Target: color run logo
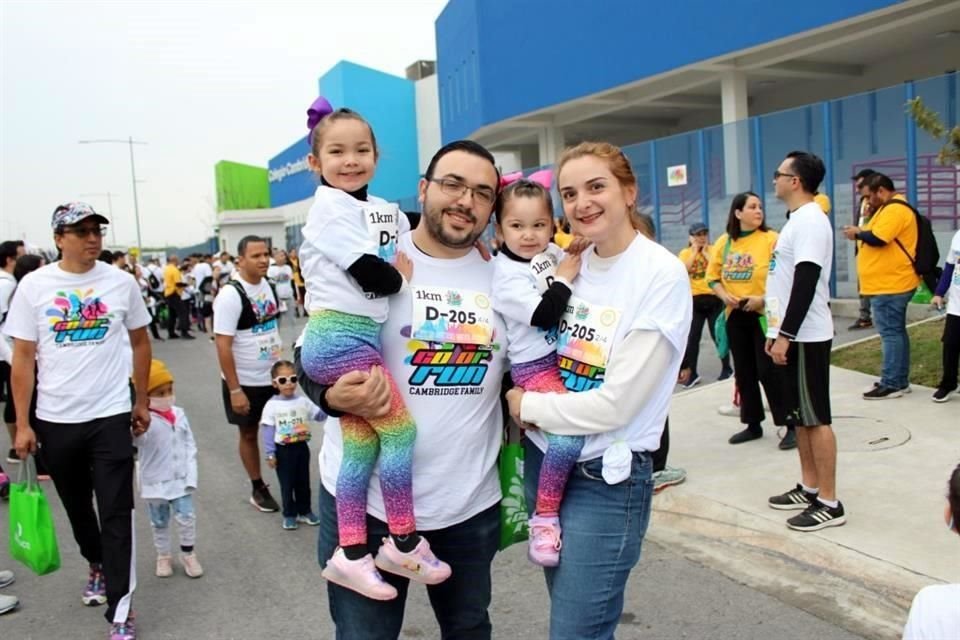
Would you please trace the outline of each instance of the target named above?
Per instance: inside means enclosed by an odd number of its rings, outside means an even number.
[[[566,388],[572,392],[586,391],[600,387],[604,379],[605,369],[584,363],[565,356],[558,356],[558,363],[560,371],[560,376]]]
[[[85,291],[75,290],[69,293],[58,291],[51,307],[46,313],[57,344],[74,343],[89,343],[103,340],[108,332],[113,314],[109,313],[107,305],[97,296],[92,288]]]
[[[432,380],[434,386],[455,386],[459,385],[479,387],[483,383],[492,354],[490,350],[476,345],[461,345],[446,343],[440,345],[426,345],[415,350],[409,361],[415,368],[409,379],[410,385],[423,386]]]
[[[723,271],[723,279],[730,281],[749,281],[752,277],[755,265],[753,258],[750,254],[730,253],[727,258]]]

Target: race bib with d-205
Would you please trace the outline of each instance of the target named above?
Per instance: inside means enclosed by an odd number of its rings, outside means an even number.
[[[492,344],[494,331],[494,315],[489,297],[485,294],[473,291],[443,287],[413,286],[411,291],[413,312],[412,325],[412,338],[431,342],[478,345],[486,346]]]
[[[621,310],[600,305],[594,305],[572,295],[567,304],[566,310],[559,323],[557,350],[561,375],[567,388],[572,391],[583,391],[599,387],[602,383],[604,374],[610,355],[614,337],[622,315]]]

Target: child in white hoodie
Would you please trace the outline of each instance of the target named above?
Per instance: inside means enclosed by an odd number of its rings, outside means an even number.
[[[157,577],[170,577],[173,571],[169,525],[172,510],[178,525],[180,548],[180,562],[187,576],[197,579],[204,573],[194,550],[196,535],[196,520],[192,494],[197,486],[197,447],[187,418],[182,408],[174,406],[175,400],[172,375],[162,361],[154,359],[151,363],[148,385],[149,407],[152,419],[148,430],[142,435],[135,438],[134,443],[138,448],[140,490],[142,498],[147,501],[157,554],[156,573]]]

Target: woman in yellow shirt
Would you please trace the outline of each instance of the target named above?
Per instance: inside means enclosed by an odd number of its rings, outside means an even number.
[[[766,279],[778,234],[767,228],[760,198],[753,192],[744,192],[734,197],[730,209],[726,230],[713,245],[706,278],[709,286],[725,306],[727,335],[734,364],[735,377],[740,396],[740,420],[747,427],[729,438],[730,444],[738,444],[762,437],[763,431],[761,424],[765,416],[760,390],[762,384],[776,425],[785,425],[785,416],[780,398],[779,371],[764,351],[765,337],[760,323],[763,316]],[[796,447],[793,431],[789,430],[780,444],[783,449]]]
[[[680,373],[680,382],[687,390],[700,382],[698,367],[699,348],[704,324],[706,324],[712,339],[716,342],[714,325],[717,317],[724,309],[724,305],[709,286],[706,279],[709,262],[710,249],[708,237],[709,231],[704,223],[695,223],[689,227],[689,245],[679,252],[678,256],[687,269],[693,297],[693,316],[685,354]],[[718,380],[728,379],[733,373],[728,355],[721,358],[722,370]]]

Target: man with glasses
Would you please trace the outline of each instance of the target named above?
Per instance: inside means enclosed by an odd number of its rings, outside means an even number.
[[[491,310],[492,268],[474,245],[490,221],[500,179],[491,153],[472,141],[455,141],[437,151],[418,187],[423,212],[419,226],[398,238],[398,246],[415,264],[408,290],[389,297],[389,315],[381,330],[382,353],[403,400],[417,423],[413,471],[414,506],[418,530],[428,532],[431,550],[452,568],[452,576],[441,584],[426,587],[443,637],[490,638],[491,563],[498,547],[500,490],[496,466],[501,437],[500,384],[505,368],[505,325]],[[409,580],[386,572],[382,577],[399,592],[395,599],[378,602],[331,583],[326,587],[338,638],[396,639],[401,631]],[[391,391],[381,370],[349,372],[328,388],[318,387],[303,373],[299,348],[294,350],[299,382],[309,396],[329,414],[338,417],[348,413],[368,418],[388,413]],[[321,451],[321,474],[319,562],[325,566],[338,547],[337,513],[334,495],[343,455],[339,420],[329,419]],[[368,551],[375,557],[388,530],[379,473],[373,472],[367,505]],[[454,312],[468,330],[446,333],[443,324],[428,321],[437,314],[447,317]]]
[[[107,604],[106,618],[112,623],[112,638],[135,639],[131,606],[135,577],[133,557],[133,436],[146,432],[150,422],[146,389],[152,351],[146,329],[151,320],[134,278],[98,260],[107,219],[82,202],[58,206],[52,217],[54,240],[63,258],[24,276],[13,298],[4,331],[14,339],[12,385],[17,417],[16,452],[23,460],[41,444],[46,463],[84,558],[89,562],[89,577],[81,599],[87,605]],[[36,432],[30,422],[30,405],[37,365]],[[136,396],[131,404],[131,376]]]

